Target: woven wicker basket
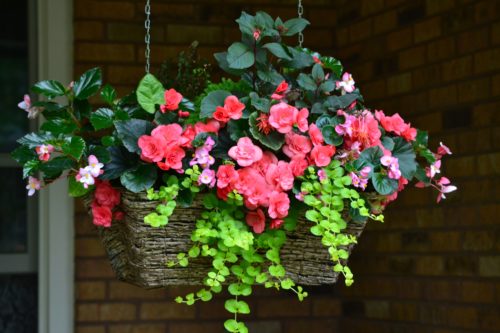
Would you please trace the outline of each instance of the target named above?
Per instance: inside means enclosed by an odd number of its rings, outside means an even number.
[[[121,207],[125,214],[123,221],[116,222],[109,228],[99,228],[100,235],[113,269],[120,280],[148,289],[176,285],[200,285],[211,267],[210,262],[205,258],[192,259],[189,266],[185,268],[179,267],[167,268],[166,263],[171,260],[175,260],[178,253],[188,251],[192,243],[190,239],[196,220],[200,215],[203,209],[200,200],[196,200],[191,207],[187,208],[178,207],[170,218],[168,226],[160,228],[153,228],[143,222],[144,216],[153,211],[159,202],[147,200],[145,193],[134,193],[124,190],[122,194],[122,200]],[[310,233],[311,223],[303,218],[299,218],[296,231],[287,233],[287,241],[281,251],[282,263],[285,267],[289,276],[302,285],[315,285],[332,284],[336,282],[339,274],[332,270],[332,263],[326,249],[321,243],[320,239]],[[348,222],[347,233],[359,237],[366,223]],[[87,198],[86,203],[88,207],[92,198]],[[352,249],[353,245],[348,248],[349,253]]]

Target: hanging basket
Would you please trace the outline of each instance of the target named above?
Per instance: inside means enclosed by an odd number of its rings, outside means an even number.
[[[133,193],[122,189],[122,199],[121,208],[126,215],[122,221],[115,221],[110,228],[99,228],[99,233],[113,269],[120,280],[148,289],[177,285],[200,285],[211,267],[210,261],[206,258],[191,259],[188,267],[167,267],[166,262],[175,260],[178,253],[188,251],[192,244],[191,239],[191,234],[195,226],[195,222],[204,209],[199,196],[189,208],[178,207],[170,218],[167,226],[160,228],[154,228],[144,223],[143,218],[155,209],[159,202],[148,200],[145,193]],[[330,256],[318,237],[311,234],[310,229],[311,223],[301,216],[298,221],[296,230],[287,233],[287,240],[281,251],[281,259],[289,277],[301,285],[312,285],[335,284],[339,273],[333,271]],[[346,233],[359,237],[365,226],[365,222],[358,222],[348,221]],[[91,197],[85,200],[86,207],[90,207]],[[347,250],[351,252],[355,245],[351,245]]]

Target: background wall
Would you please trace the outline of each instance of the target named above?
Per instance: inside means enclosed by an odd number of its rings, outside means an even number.
[[[500,179],[500,1],[402,0],[304,0],[305,15],[312,23],[305,36],[305,46],[339,57],[352,74],[370,106],[384,110],[389,114],[399,112],[416,126],[430,130],[435,148],[442,139],[455,153],[446,160],[444,171],[460,188],[443,203],[435,206],[435,194],[429,190],[408,190],[387,211],[385,224],[371,222],[352,258],[352,267],[357,278],[354,287],[335,286],[313,289],[305,302],[300,303],[291,296],[258,290],[250,302],[254,310],[249,320],[257,333],[327,332],[426,333],[497,332],[500,328],[500,232],[498,223]],[[187,292],[186,288],[146,291],[116,281],[91,223],[80,206],[76,219],[76,333],[202,333],[221,332],[225,315],[222,301],[187,308],[172,302],[173,296]],[[94,65],[104,68],[105,79],[125,92],[132,89],[144,72],[143,19],[143,1],[121,0],[111,1],[75,0],[75,66],[77,74]],[[211,54],[228,46],[240,34],[234,21],[243,9],[252,12],[258,9],[286,18],[296,17],[296,2],[288,0],[240,1],[168,1],[154,0],[152,6],[153,73],[163,59],[175,56],[195,39],[200,41],[202,54],[211,60]]]

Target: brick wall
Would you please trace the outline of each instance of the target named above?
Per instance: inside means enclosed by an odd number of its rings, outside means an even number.
[[[426,333],[492,332],[500,330],[500,231],[498,225],[500,176],[500,1],[402,0],[305,0],[305,15],[313,22],[305,37],[305,46],[338,56],[354,76],[369,105],[392,113],[399,112],[416,126],[430,130],[434,147],[443,139],[455,153],[445,162],[445,171],[459,187],[460,191],[438,206],[434,205],[435,193],[425,190],[408,190],[402,194],[399,201],[388,209],[385,224],[371,223],[352,257],[352,267],[357,279],[353,288],[341,286],[314,288],[305,302],[299,303],[291,296],[260,290],[249,300],[254,310],[249,319],[255,332],[289,333],[296,332],[391,333],[395,332]],[[222,331],[221,325],[225,315],[221,301],[190,308],[172,303],[172,298],[187,288],[146,291],[116,281],[92,226],[80,206],[76,218],[76,333],[206,333]],[[75,0],[75,75],[92,66],[102,66],[107,81],[119,87],[122,93],[132,89],[143,73],[143,1],[121,0],[111,1]],[[154,0],[153,4],[152,57],[154,71],[163,59],[174,56],[194,39],[200,40],[202,54],[208,58],[214,52],[226,47],[239,33],[233,21],[242,9],[249,11],[262,9],[285,18],[295,17],[295,0],[226,1],[168,1]]]

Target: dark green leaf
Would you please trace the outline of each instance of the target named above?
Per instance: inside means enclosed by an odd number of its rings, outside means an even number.
[[[237,69],[245,69],[250,67],[254,64],[255,60],[254,54],[252,50],[246,45],[240,42],[235,42],[228,48],[227,59],[228,64],[230,68]]]
[[[81,99],[79,100],[87,99],[96,93],[100,88],[102,84],[102,74],[100,68],[93,68],[84,73],[74,84],[73,89],[76,99]]]
[[[176,121],[177,115],[175,112],[165,112],[167,113],[156,112],[155,115],[155,122],[158,124],[170,124]]]
[[[91,114],[92,110],[92,106],[90,104],[88,100],[84,99],[82,100],[74,100],[73,104],[74,112],[76,117],[81,120],[85,118],[89,118]]]
[[[281,59],[289,60],[293,60],[287,49],[280,43],[268,43],[262,46],[265,48],[269,50],[272,54]]]
[[[419,165],[418,164],[415,174],[415,178],[420,181],[426,184],[430,184],[431,180],[427,175],[427,174],[424,168]]]
[[[228,91],[222,90],[218,90],[211,92],[202,100],[201,105],[200,118],[204,119],[205,118],[211,118],[217,107],[218,106],[223,106],[224,104],[225,98],[231,95]]]
[[[312,73],[312,78],[317,82],[322,82],[325,78],[325,74],[321,65],[322,64],[316,64],[313,66]]]
[[[21,146],[17,148],[11,153],[11,156],[14,160],[20,164],[23,164],[29,161],[37,158],[37,155],[34,149],[30,149],[29,147],[25,146]]]
[[[337,78],[341,78],[340,77],[343,71],[343,67],[339,60],[336,59],[332,57],[321,57],[321,60],[325,68],[329,69],[334,73]]]
[[[418,145],[428,146],[428,132],[426,131],[421,130],[417,130],[417,135],[415,141]]]
[[[99,130],[107,128],[113,126],[113,118],[114,114],[112,110],[108,108],[99,108],[99,109],[92,113],[90,119],[90,121],[95,130]]]
[[[221,52],[219,53],[215,53],[214,56],[218,63],[220,68],[229,74],[239,76],[243,74],[245,70],[239,69],[234,69],[229,67],[229,64],[227,60],[227,52]]]
[[[48,162],[40,164],[40,170],[44,173],[45,177],[50,178],[56,178],[64,171],[71,169],[75,167],[75,162],[71,158],[64,156],[59,156],[48,161]]]
[[[253,92],[249,94],[249,95],[251,103],[252,106],[256,109],[265,113],[269,113],[269,112],[271,105],[271,101],[268,99],[259,97],[257,93]]]
[[[300,32],[302,32],[309,23],[310,22],[305,19],[301,18],[292,18],[294,19],[287,20],[284,24],[285,29],[283,33],[281,33],[285,36],[292,36]]]
[[[133,170],[127,171],[121,175],[120,180],[123,186],[132,192],[136,193],[147,190],[152,187],[155,182],[157,178],[157,169],[156,165],[152,164],[140,164],[137,168]]]
[[[280,83],[284,80],[283,76],[276,71],[274,70],[269,70],[265,71],[261,70],[257,70],[257,75],[262,81],[271,83],[272,84],[277,86]]]
[[[114,121],[114,124],[117,131],[118,138],[122,141],[124,146],[131,152],[139,154],[141,150],[138,146],[138,140],[140,136],[148,134],[152,131],[153,127],[152,123],[148,121],[144,120],[136,119],[124,121]]]
[[[93,155],[97,157],[97,158],[100,162],[105,164],[110,162],[111,161],[111,157],[109,152],[105,147],[101,146],[91,145],[89,148],[89,155]]]
[[[273,28],[274,22],[273,18],[268,14],[267,13],[262,11],[258,11],[255,16],[254,21],[256,25],[262,28],[270,29]]]
[[[332,96],[328,97],[326,103],[325,101],[325,106],[332,111],[336,111],[340,109],[344,109],[346,108],[355,101],[359,99],[359,95],[353,92],[353,93],[340,96]]]
[[[236,21],[239,25],[240,31],[245,34],[250,35],[252,35],[255,29],[255,21],[254,16],[250,15],[247,13],[243,11],[240,16]]]
[[[84,140],[80,137],[74,137],[68,138],[64,144],[62,146],[62,150],[64,154],[69,155],[73,157],[78,160],[79,160],[82,155],[86,145]]]
[[[398,186],[398,181],[394,179],[389,178],[385,176],[380,173],[373,173],[372,178],[372,183],[375,189],[379,194],[384,195],[388,195],[393,193],[397,190]]]
[[[359,158],[358,159],[359,163],[360,161],[361,166],[367,166],[365,165],[371,166],[372,170],[373,171],[376,167],[380,166],[381,162],[380,160],[383,156],[383,152],[381,148],[377,146],[378,147],[371,147],[366,149],[361,153]]]
[[[40,164],[40,161],[38,160],[31,160],[24,163],[23,168],[23,178],[27,178],[29,176],[34,174],[38,168]]]
[[[49,98],[52,98],[58,96],[64,96],[65,94],[65,88],[60,82],[53,80],[45,80],[47,81],[42,81],[35,84],[32,88],[32,90],[36,93],[41,94]]]
[[[249,121],[241,119],[243,120],[237,120],[239,121],[233,120],[229,121],[227,125],[227,130],[231,139],[235,141],[239,141],[239,138],[248,136],[248,134],[246,130],[248,127],[248,122]]]
[[[258,111],[251,114],[249,119],[250,131],[253,137],[267,147],[275,151],[277,151],[281,148],[285,141],[284,135],[274,131],[266,135],[264,133],[260,132],[257,126],[257,119],[259,115]]]
[[[49,133],[30,133],[17,140],[18,143],[22,145],[28,146],[29,148],[34,149],[38,146],[45,144],[50,140],[54,139],[54,137]]]
[[[322,103],[316,102],[318,103],[314,103],[311,109],[311,113],[314,114],[323,114],[327,112],[326,106],[325,108],[323,104],[324,103]]]
[[[433,163],[436,161],[436,158],[433,152],[429,149],[425,148],[426,149],[419,149],[418,152],[419,156],[420,156],[426,159],[428,163],[432,164]]]
[[[85,188],[82,183],[77,181],[74,176],[70,176],[72,177],[69,177],[69,195],[72,197],[79,197],[83,196],[91,191],[92,189],[91,187]]]
[[[383,146],[388,150],[392,151],[394,147],[394,142],[390,137],[384,136],[381,140]]]
[[[110,105],[114,105],[114,103],[117,97],[117,95],[116,91],[111,85],[107,84],[103,87],[103,88],[101,92],[101,97],[104,101]]]
[[[314,62],[314,61],[311,55],[301,49],[288,47],[288,50],[292,56],[292,60],[288,61],[284,60],[283,62],[284,66],[289,68],[296,69],[300,69],[305,68],[311,66]]]
[[[404,178],[411,180],[415,174],[417,166],[416,157],[415,153],[411,144],[407,142],[401,137],[396,137],[398,138],[394,138],[394,147],[392,151],[392,155],[398,159],[399,165],[400,170]]]
[[[101,138],[101,142],[104,146],[108,147],[117,145],[119,141],[113,136],[105,136]]]
[[[343,138],[335,132],[335,127],[331,125],[327,125],[323,127],[322,127],[321,131],[325,142],[326,143],[330,145],[337,146],[341,145],[343,142]]]
[[[145,111],[152,114],[156,111],[156,105],[161,105],[165,103],[164,96],[165,89],[162,84],[154,75],[150,74],[146,74],[140,82],[136,92],[138,102]]]
[[[192,193],[190,189],[188,189],[181,187],[181,189],[178,194],[176,198],[176,202],[182,207],[186,208],[191,206],[194,198],[194,196],[193,191]]]
[[[302,73],[300,73],[297,79],[297,81],[299,85],[300,86],[306,90],[313,91],[315,91],[317,88],[318,87],[316,83],[313,78],[309,75]]]
[[[332,80],[328,80],[322,83],[321,84],[319,88],[323,93],[327,93],[332,92],[335,88],[335,84]]]
[[[74,132],[78,127],[75,123],[74,121],[68,119],[62,118],[54,118],[49,121],[43,123],[41,127],[41,130],[48,132],[50,132],[55,135],[64,134],[69,134]]]
[[[124,149],[123,147],[118,147],[114,146],[107,149],[111,158],[110,162],[104,165],[104,174],[99,178],[110,180],[118,178],[125,172],[131,169],[138,164],[138,159],[137,155],[132,154]]]

